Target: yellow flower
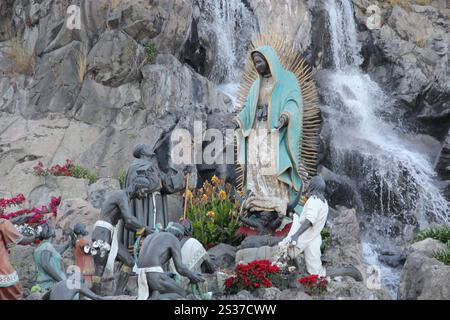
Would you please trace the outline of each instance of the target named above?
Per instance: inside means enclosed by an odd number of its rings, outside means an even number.
[[[227,197],[227,193],[223,190],[222,189],[219,193],[219,197],[221,200],[225,200]]]
[[[220,180],[215,174],[211,179],[212,183],[216,185],[220,184]]]
[[[306,196],[302,195],[301,200],[302,205],[306,205],[305,204],[308,199]]]
[[[191,191],[190,190],[186,190],[188,191],[183,195],[188,199],[191,199],[193,195]]]
[[[208,200],[208,196],[205,194],[203,194],[201,200],[203,202],[207,202]]]
[[[212,219],[214,219],[215,215],[215,212],[213,211],[208,211],[207,214],[208,217]]]

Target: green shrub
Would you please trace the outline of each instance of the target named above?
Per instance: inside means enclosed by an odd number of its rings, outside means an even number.
[[[321,232],[322,241],[321,248],[321,252],[325,252],[326,248],[327,249],[331,242],[330,231],[328,227],[324,227]]]
[[[77,178],[81,179],[85,179],[89,181],[89,184],[92,184],[99,180],[99,176],[98,172],[94,172],[78,164],[71,164],[70,168],[71,176]]]
[[[440,241],[444,243],[448,243],[449,240],[450,242],[450,226],[442,225],[444,226],[433,227],[422,231],[417,234],[415,238],[415,242],[425,240],[423,239],[430,238],[435,239]]]
[[[433,255],[434,258],[442,262],[447,265],[450,265],[450,241],[448,241],[447,244],[447,248],[436,252]]]
[[[146,48],[147,61],[150,63],[154,63],[156,59],[157,55],[157,51],[156,46],[154,42],[150,42],[146,45],[145,49]]]
[[[127,171],[123,169],[121,169],[118,174],[118,179],[120,184],[120,188],[123,189],[125,188],[125,184],[126,180]]]
[[[419,5],[429,5],[431,2],[431,0],[416,0],[416,3]]]
[[[193,236],[208,248],[220,243],[226,243],[235,246],[239,244],[242,239],[242,237],[236,235],[239,225],[238,216],[239,202],[228,198],[233,186],[214,176],[210,182],[205,182],[202,188],[195,190],[193,193],[189,191],[185,196],[188,200],[187,218],[191,221],[193,228]]]
[[[407,0],[384,0],[383,2],[388,4],[390,7],[399,6],[405,9],[408,9],[410,6],[411,5],[409,1]]]

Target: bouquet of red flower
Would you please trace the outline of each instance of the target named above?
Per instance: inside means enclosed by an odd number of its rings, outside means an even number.
[[[306,289],[306,293],[310,294],[311,295],[320,295],[326,292],[328,284],[328,281],[326,277],[322,277],[318,275],[314,274],[312,275],[305,276],[303,277],[298,279],[298,282],[303,285]]]
[[[64,165],[59,165],[59,164],[51,166],[50,168],[45,168],[42,162],[40,160],[38,163],[33,169],[34,169],[34,174],[38,176],[46,176],[50,175],[57,176],[72,176],[72,167],[73,167],[72,163],[70,159],[67,159]]]
[[[32,208],[25,208],[10,212],[4,212],[7,208],[20,205],[26,200],[24,194],[20,194],[15,197],[11,198],[4,198],[0,199],[0,218],[12,221],[15,224],[33,228],[43,224],[48,221],[48,219],[57,215],[57,209],[61,202],[61,197],[52,197],[50,203],[46,206],[44,205],[39,208],[34,207]]]
[[[239,264],[236,268],[236,276],[229,277],[225,282],[225,292],[228,294],[233,294],[243,290],[247,290],[252,291],[258,288],[265,288],[272,287],[274,279],[280,274],[281,270],[278,266],[274,265],[268,260],[256,260],[246,264]]]

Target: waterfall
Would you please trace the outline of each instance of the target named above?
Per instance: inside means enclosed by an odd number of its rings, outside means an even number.
[[[374,252],[392,251],[406,245],[408,232],[415,228],[424,228],[432,222],[446,223],[450,221],[449,204],[440,192],[436,184],[436,176],[433,166],[434,156],[426,142],[423,142],[392,118],[394,103],[371,78],[358,67],[362,61],[351,0],[325,0],[325,6],[330,37],[330,56],[333,66],[321,73],[321,94],[325,102],[324,111],[329,128],[330,148],[330,164],[334,172],[352,179],[355,183],[364,203],[364,209],[359,215],[366,243],[365,257],[366,263],[380,262],[374,256]],[[394,297],[398,281],[399,271],[388,270],[380,263],[382,280]]]
[[[223,84],[238,82],[239,80],[240,71],[244,65],[247,50],[247,46],[256,27],[256,21],[252,13],[244,4],[241,0],[199,0],[200,9],[209,16],[209,26],[211,30],[210,34],[215,37],[215,60],[210,75],[210,79],[216,83]]]
[[[257,22],[252,12],[247,8],[242,0],[198,0],[199,7],[201,8],[201,12],[207,16],[208,24],[210,31],[210,37],[214,38],[213,42],[215,46],[214,62],[211,69],[209,78],[217,84],[219,90],[226,94],[235,102],[239,85],[240,73],[244,66],[246,59],[247,47],[257,30]]]

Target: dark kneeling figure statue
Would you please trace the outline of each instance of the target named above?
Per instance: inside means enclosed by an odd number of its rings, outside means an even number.
[[[100,293],[101,289],[100,281],[102,277],[105,279],[114,279],[114,262],[117,260],[123,264],[122,272],[119,278],[116,294],[120,294],[127,282],[129,275],[134,264],[134,260],[127,248],[119,240],[118,230],[120,221],[122,220],[126,229],[139,234],[149,234],[153,232],[151,228],[144,226],[137,218],[132,215],[130,205],[131,200],[137,198],[143,198],[148,192],[149,181],[144,177],[138,176],[134,181],[134,190],[119,190],[114,192],[107,198],[102,207],[100,214],[100,219],[95,223],[92,235],[92,246],[98,252],[94,255],[95,271],[94,284],[93,288],[96,293]]]
[[[176,270],[179,274],[190,279],[191,283],[196,283],[204,281],[201,275],[195,274],[188,269],[182,262],[181,249],[180,241],[184,238],[184,228],[180,224],[171,222],[167,227],[165,232],[154,233],[145,239],[143,243],[140,251],[137,265],[139,269],[139,294],[138,299],[143,300],[149,299],[150,294],[152,298],[158,297],[162,299],[174,299],[186,297],[187,293],[175,280],[172,274],[163,269],[168,263],[172,259]]]

